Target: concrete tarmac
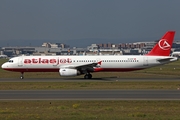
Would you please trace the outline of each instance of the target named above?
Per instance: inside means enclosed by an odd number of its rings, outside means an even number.
[[[0,90],[0,100],[180,100],[180,90]],[[122,82],[125,81],[131,82],[146,81],[180,81],[180,79],[176,78],[147,78],[149,79],[143,78],[134,78],[136,79],[131,78],[125,79],[127,78],[94,78],[89,80],[81,78],[55,78],[53,79],[49,78],[42,79],[44,78],[30,79],[21,79],[15,78],[17,79],[0,78],[0,82],[106,82],[111,81],[109,82],[116,81]]]
[[[180,100],[180,90],[1,90],[0,93],[0,100]]]
[[[23,79],[17,78],[0,78],[0,82],[109,82],[107,81],[111,82],[116,81],[125,82],[123,81],[130,82],[146,81],[180,81],[180,78],[94,78],[90,79],[78,78],[72,78],[66,77],[68,78],[27,78]]]

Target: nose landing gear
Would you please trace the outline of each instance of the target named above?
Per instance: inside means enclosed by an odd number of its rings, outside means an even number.
[[[24,79],[24,75],[23,77],[24,72],[21,72],[21,74],[20,79]]]

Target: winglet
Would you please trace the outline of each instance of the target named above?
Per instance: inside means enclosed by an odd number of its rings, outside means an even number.
[[[145,55],[147,55],[150,56],[148,55],[155,56],[169,56],[170,54],[170,53],[172,46],[173,42],[175,33],[175,31],[170,31],[166,32],[166,33],[158,42],[151,51],[147,54]]]

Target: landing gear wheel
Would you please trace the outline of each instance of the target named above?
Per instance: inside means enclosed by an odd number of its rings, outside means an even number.
[[[90,74],[86,74],[84,77],[84,79],[91,79],[92,77],[93,76],[89,73]]]
[[[85,74],[84,79],[88,79],[88,75],[86,75]]]
[[[90,80],[92,77],[92,75],[90,74],[88,76]]]
[[[23,73],[22,71],[20,78],[20,79],[24,79]]]

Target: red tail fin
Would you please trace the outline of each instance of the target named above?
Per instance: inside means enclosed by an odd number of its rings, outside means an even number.
[[[166,33],[158,42],[151,51],[147,54],[146,55],[161,56],[169,56],[170,54],[171,48],[173,43],[175,32],[176,31],[170,31],[166,32]]]

